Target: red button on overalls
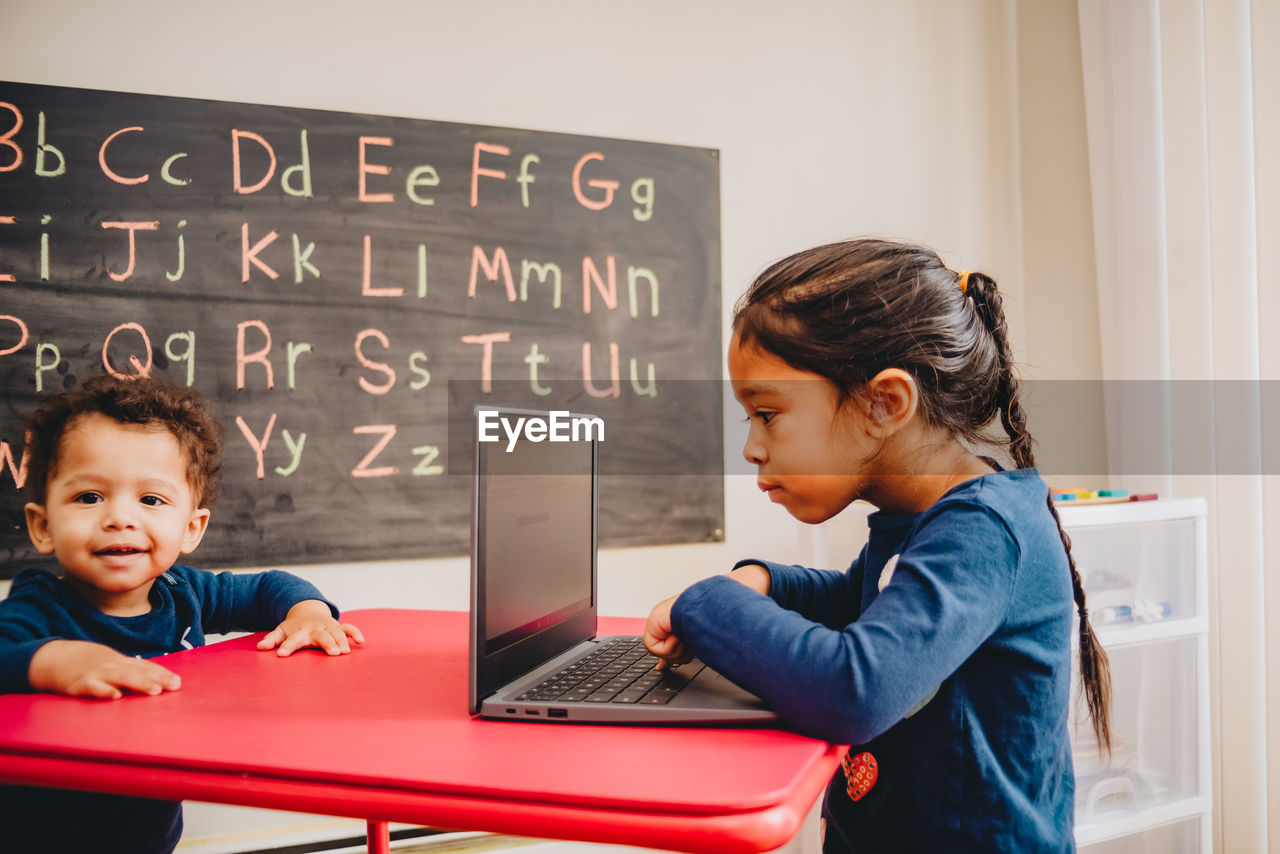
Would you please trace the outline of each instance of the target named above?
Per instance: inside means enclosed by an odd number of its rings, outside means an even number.
[[[868,793],[876,784],[878,777],[878,764],[874,756],[868,752],[863,752],[856,754],[847,754],[843,761],[842,765],[846,778],[848,796],[854,801],[858,801]]]

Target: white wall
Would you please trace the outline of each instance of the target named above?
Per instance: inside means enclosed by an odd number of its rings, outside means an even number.
[[[660,0],[639,4],[570,0],[564,2],[368,0],[358,3],[240,0],[190,5],[140,0],[4,0],[0,79],[506,126],[711,147],[721,151],[724,314],[757,270],[780,255],[827,240],[864,233],[901,237],[933,244],[954,267],[990,272],[1003,284],[1019,351],[1028,333],[1069,335],[1082,328],[1085,372],[1096,369],[1096,308],[1069,295],[1048,305],[1023,283],[1025,269],[1053,269],[1054,236],[1087,245],[1090,223],[1073,207],[1064,222],[1037,194],[1026,203],[1042,215],[1034,241],[1023,246],[1024,162],[1055,168],[1066,186],[1088,186],[1076,148],[1084,142],[1071,99],[1080,97],[1076,30],[1054,25],[1075,3],[1049,0],[1026,12],[1009,0],[742,0],[715,2]],[[726,542],[719,544],[609,550],[601,555],[601,611],[643,616],[652,603],[748,554],[843,567],[863,541],[862,508],[852,508],[818,532],[802,528],[757,493],[751,477],[733,476],[726,485]],[[466,561],[459,559],[295,568],[347,609],[377,606],[466,609]],[[1066,65],[1041,62],[1032,78],[1018,79],[1019,38],[1067,58]],[[1035,112],[1042,90],[1067,107],[1068,133],[1038,131],[1054,110]],[[1029,374],[1064,375],[1066,362],[1042,347]],[[726,427],[728,452],[735,455],[742,439],[740,419],[730,411]],[[197,809],[187,810],[191,833],[205,832]],[[1053,314],[1027,319],[1028,308],[1042,306]]]
[[[1013,15],[1008,2],[821,2],[647,3],[644,7],[586,3],[367,1],[358,7],[315,2],[226,2],[196,7],[138,0],[110,4],[7,0],[0,77],[10,80],[362,112],[649,140],[718,148],[722,153],[722,239],[725,310],[756,271],[779,255],[826,240],[867,232],[928,241],[956,266],[989,271],[1005,283],[1015,315],[1023,306]],[[608,551],[602,556],[602,608],[609,613],[642,614],[653,600],[748,553],[810,558],[811,537],[754,492],[749,477],[729,479],[725,544]],[[466,608],[464,560],[300,568],[347,608],[400,604],[421,607]],[[742,438],[736,417],[729,417],[727,447],[735,454]],[[851,548],[840,541],[831,558],[841,564]]]

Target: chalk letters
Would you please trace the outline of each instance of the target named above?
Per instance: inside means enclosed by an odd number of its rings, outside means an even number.
[[[613,196],[619,185],[619,181],[594,179],[586,181],[588,187],[604,191],[603,197],[596,199],[589,198],[584,194],[581,184],[581,173],[588,162],[598,160],[602,161],[606,158],[599,152],[591,152],[582,156],[575,166],[572,175],[572,188],[575,197],[580,204],[589,209],[597,211],[603,210],[612,204]]]
[[[582,378],[584,390],[592,398],[621,397],[621,391],[619,369],[619,349],[616,342],[609,342],[610,369],[609,369],[610,385],[604,389],[599,389],[594,386],[591,376],[591,348],[589,342],[584,342],[582,348]]]
[[[372,240],[370,235],[366,234],[363,239],[363,245],[364,251],[363,260],[362,295],[378,297],[395,297],[402,296],[404,292],[403,288],[375,288],[371,287],[372,269]]]
[[[4,109],[12,113],[14,120],[13,125],[0,136],[0,145],[12,153],[9,163],[0,164],[0,172],[8,172],[17,170],[23,163],[23,151],[12,139],[19,132],[23,124],[23,116],[19,109],[13,104],[6,102],[0,102],[0,109]]]
[[[479,167],[481,152],[506,156],[510,156],[510,150],[507,146],[487,144],[482,142],[476,142],[473,148],[473,152],[471,184],[471,206],[475,208],[478,204],[478,178],[482,176],[505,180],[506,173],[501,170]]]
[[[46,142],[46,127],[45,112],[38,112],[37,150],[36,154],[35,173],[42,177],[58,177],[66,172],[66,159],[60,150]],[[51,155],[56,158],[58,165],[53,168],[46,167],[46,157]]]
[[[250,248],[249,243],[250,237],[248,223],[243,223],[241,230],[241,272],[241,281],[246,284],[249,280],[251,263],[269,276],[273,281],[279,277],[279,273],[257,257],[260,252],[269,245],[278,237],[278,233],[273,230],[259,240]]]
[[[462,337],[463,343],[474,344],[479,344],[483,346],[481,365],[481,388],[483,393],[488,394],[492,389],[493,343],[509,342],[511,338],[511,332],[507,331],[477,335],[467,335]]]
[[[540,163],[540,157],[536,154],[527,154],[521,161],[520,171],[517,177],[517,181],[521,187],[522,206],[526,208],[530,207],[529,192],[529,185],[535,181],[534,176],[530,173],[529,168],[531,164]]]
[[[136,252],[135,241],[135,231],[140,230],[157,230],[159,226],[159,221],[141,222],[104,222],[100,225],[105,229],[125,229],[128,233],[128,264],[123,274],[108,270],[108,276],[119,283],[128,279],[134,272]]]
[[[12,514],[27,465],[18,419],[37,398],[104,370],[118,378],[159,377],[217,397],[227,432],[224,527],[207,540],[216,566],[236,565],[248,546],[265,561],[349,559],[376,542],[419,552],[388,508],[410,504],[431,522],[426,554],[449,554],[461,512],[454,461],[471,448],[454,420],[480,400],[515,409],[590,411],[625,425],[608,459],[634,465],[636,435],[654,439],[643,418],[659,414],[681,447],[655,452],[654,475],[706,437],[686,421],[709,422],[715,408],[682,397],[675,380],[720,379],[718,187],[714,152],[635,141],[314,110],[3,83],[0,90],[0,352],[10,406],[0,425],[0,511]],[[671,531],[670,519],[650,501],[626,508],[627,529]],[[553,421],[520,426],[522,440],[557,442]],[[30,547],[11,531],[0,544],[16,554]]]
[[[295,440],[287,429],[281,430],[281,436],[289,450],[290,458],[290,464],[285,467],[276,467],[274,472],[283,477],[287,477],[294,473],[299,467],[304,446],[308,435],[303,433]]]
[[[126,133],[140,133],[145,129],[139,125],[120,129],[108,136],[99,149],[99,165],[104,174],[112,181],[125,185],[135,185],[144,183],[149,180],[149,174],[145,173],[139,176],[129,177],[120,176],[107,165],[106,156],[108,147],[120,136]]]
[[[181,178],[174,175],[172,170],[175,164],[178,160],[188,157],[187,153],[180,152],[172,155],[166,159],[161,169],[161,177],[165,182],[174,186],[181,187],[189,185],[193,179],[190,178]]]
[[[15,465],[13,453],[10,444],[4,441],[0,441],[0,476],[7,467],[13,478],[16,489],[20,490],[24,487],[27,475],[29,456],[29,447],[24,443],[23,449],[19,463]]]
[[[372,203],[388,203],[394,201],[394,196],[390,193],[380,193],[372,194],[368,193],[366,183],[366,175],[370,174],[383,175],[390,175],[391,167],[385,165],[371,164],[366,163],[366,147],[370,145],[387,146],[394,146],[394,139],[387,137],[363,137],[359,138],[359,188],[358,197],[361,202]]]
[[[255,363],[261,364],[265,370],[266,388],[270,389],[274,387],[273,367],[267,356],[271,349],[271,332],[262,320],[249,320],[237,324],[236,362],[236,389],[245,389],[245,369],[248,364]],[[264,340],[262,347],[253,353],[245,352],[247,329],[254,329],[260,332]]]
[[[6,216],[0,216],[0,225],[11,225],[16,223],[16,217],[4,215]],[[16,281],[15,274],[0,272],[0,282],[6,281],[11,282]]]
[[[485,255],[483,250],[479,245],[473,248],[471,269],[468,288],[468,296],[472,298],[476,297],[477,273],[478,269],[483,269],[486,277],[491,281],[497,280],[500,274],[506,290],[508,302],[513,302],[517,299],[509,261],[505,249],[501,247],[497,247],[494,252],[492,262]]]
[[[313,194],[312,188],[310,158],[307,137],[307,130],[300,130],[300,162],[285,169],[281,176],[281,187],[288,194],[296,197],[311,198]],[[292,185],[291,178],[295,175],[299,177],[300,185],[296,187]]]
[[[11,323],[17,327],[19,334],[17,343],[6,349],[0,350],[0,356],[6,356],[17,352],[25,346],[29,338],[29,331],[27,325],[18,317],[11,315],[0,315],[0,322],[6,322]]]
[[[44,392],[43,377],[44,373],[56,369],[61,362],[61,353],[57,345],[51,342],[41,342],[36,346],[35,361],[35,370],[34,375],[36,392]],[[45,355],[52,355],[52,361],[46,361]]]
[[[174,333],[167,338],[165,344],[165,354],[173,363],[186,363],[186,385],[191,387],[194,383],[195,359],[195,330],[188,330],[184,332]],[[174,342],[183,342],[186,346],[180,351],[174,351]]]
[[[364,354],[362,347],[366,339],[373,338],[381,344],[384,349],[390,347],[390,342],[386,335],[377,329],[366,329],[357,334],[354,347],[357,360],[367,369],[385,374],[387,379],[384,385],[378,385],[363,377],[359,377],[358,382],[361,388],[371,394],[380,395],[388,393],[396,382],[396,374],[389,366],[384,363],[374,361]]]
[[[265,478],[264,452],[268,444],[277,419],[277,413],[272,412],[269,418],[261,440],[257,438],[243,418],[237,414],[236,423],[256,455],[256,477],[259,481]]]
[[[233,167],[233,191],[240,194],[251,194],[262,190],[270,181],[274,174],[277,162],[274,150],[267,140],[257,133],[232,129],[231,133],[232,141]],[[256,184],[244,186],[242,175],[241,147],[240,143],[242,139],[248,139],[258,144],[268,154],[268,167],[265,173]]]
[[[411,472],[415,476],[431,476],[444,474],[443,466],[433,463],[440,455],[439,447],[434,445],[426,445],[413,448],[412,455],[423,457]]]
[[[302,284],[304,276],[304,270],[309,273],[315,278],[320,278],[320,270],[309,260],[315,248],[315,242],[308,243],[304,251],[301,247],[301,242],[296,232],[292,237],[292,242],[294,258],[295,284]]]
[[[617,305],[616,261],[614,256],[610,255],[606,259],[607,281],[603,279],[593,259],[589,256],[584,256],[582,264],[582,280],[583,294],[582,301],[584,314],[591,314],[591,292],[592,284],[599,291],[608,309],[615,309]]]
[[[150,377],[153,361],[151,343],[146,331],[140,324],[129,322],[118,326],[110,332],[104,341],[102,352],[102,364],[105,370],[117,378],[128,378],[132,376]],[[138,349],[146,354],[146,362],[142,362],[134,353],[129,356],[129,363],[133,370],[131,374],[119,371],[110,363],[108,352],[113,339],[116,335],[125,330],[131,330],[137,332],[141,338],[141,345]]]
[[[166,272],[166,279],[171,282],[175,282],[181,279],[185,269],[185,242],[181,230],[186,224],[186,220],[180,220],[178,224],[179,233],[178,236],[178,249],[177,270],[173,273]]]
[[[369,468],[370,463],[382,452],[395,436],[398,428],[394,425],[364,425],[353,428],[353,433],[357,435],[381,434],[382,438],[377,441],[374,446],[361,460],[351,472],[352,477],[363,478],[372,478],[383,477],[396,474],[400,470],[395,466],[384,466],[376,468]]]

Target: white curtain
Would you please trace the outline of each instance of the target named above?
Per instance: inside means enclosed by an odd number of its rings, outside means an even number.
[[[1122,486],[1174,496],[1203,495],[1210,507],[1209,530],[1215,850],[1227,852],[1280,852],[1280,481],[1280,426],[1270,385],[1280,386],[1280,21],[1279,0],[1079,0],[1104,373],[1109,462]],[[1164,412],[1152,412],[1149,390],[1154,386],[1164,394]],[[1125,392],[1145,380],[1141,407]],[[1278,829],[1268,850],[1268,826]]]

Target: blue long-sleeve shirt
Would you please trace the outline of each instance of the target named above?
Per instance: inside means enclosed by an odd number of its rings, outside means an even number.
[[[309,582],[283,571],[242,574],[227,572],[216,573],[175,565],[156,580],[150,592],[151,612],[133,617],[110,617],[79,598],[61,579],[36,568],[23,569],[13,580],[8,597],[0,602],[0,694],[30,691],[28,674],[31,658],[43,644],[55,639],[90,641],[107,645],[124,654],[148,658],[205,644],[205,634],[275,629],[293,605],[307,599],[325,600],[336,618],[339,611]]]
[[[0,694],[31,691],[28,676],[31,658],[42,645],[54,639],[89,641],[105,644],[124,654],[148,658],[205,644],[205,634],[275,629],[295,603],[312,598],[326,602],[336,619],[339,611],[309,582],[281,570],[250,574],[216,573],[176,565],[157,578],[149,594],[150,612],[132,617],[110,617],[79,598],[62,580],[36,567],[23,570],[14,578],[8,597],[0,602]],[[182,833],[181,803],[63,790],[0,786],[0,815],[4,845],[16,850],[110,850],[153,854],[173,851]]]
[[[846,573],[752,560],[769,570],[772,590],[767,598],[723,575],[700,582],[680,596],[672,611],[673,631],[705,662],[762,697],[800,731],[873,754],[879,780],[856,802],[846,792],[845,772],[837,772],[824,801],[826,848],[835,851],[988,851],[1059,852],[1072,850],[1074,782],[1067,725],[1073,605],[1069,568],[1058,529],[1047,507],[1047,487],[1034,469],[992,474],[960,484],[923,513],[908,515],[871,514],[868,543]],[[888,565],[892,581],[877,589]]]

